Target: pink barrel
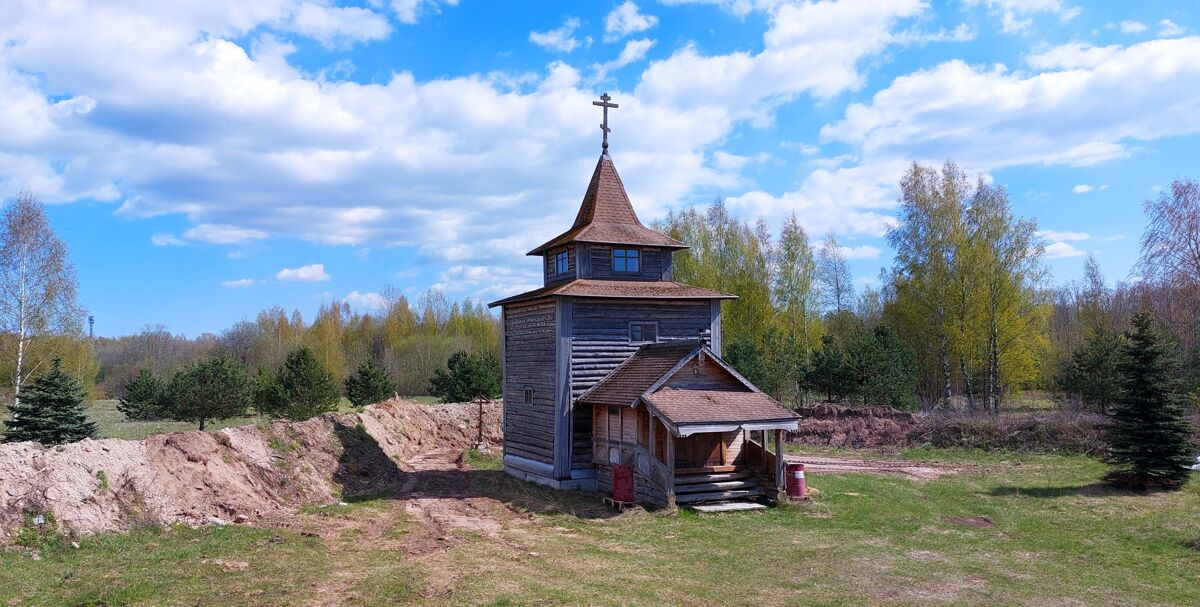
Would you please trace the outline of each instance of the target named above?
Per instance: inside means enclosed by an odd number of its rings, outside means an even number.
[[[806,487],[805,470],[805,465],[802,463],[788,463],[786,466],[786,492],[789,497],[801,498],[806,496],[807,491]]]

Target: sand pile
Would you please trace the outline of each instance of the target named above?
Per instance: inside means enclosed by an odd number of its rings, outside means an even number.
[[[422,405],[396,399],[353,413],[328,414],[302,422],[275,421],[268,424],[228,428],[215,432],[188,432],[154,436],[142,441],[107,439],[46,448],[34,443],[0,444],[0,540],[13,538],[33,516],[51,515],[62,532],[75,535],[128,529],[138,524],[223,524],[251,521],[264,516],[285,513],[302,506],[335,502],[344,497],[398,490],[405,472],[399,463],[417,453],[438,449],[460,449],[473,445],[477,435],[476,404]],[[493,445],[500,441],[500,406],[493,403],[484,406],[484,438]]]

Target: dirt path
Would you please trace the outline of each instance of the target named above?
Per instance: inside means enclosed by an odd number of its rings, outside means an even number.
[[[864,460],[802,455],[788,455],[784,457],[788,463],[804,463],[807,471],[817,473],[843,473],[888,474],[901,475],[924,480],[936,479],[944,475],[968,472],[974,468],[958,465],[952,466],[936,462],[892,460]]]
[[[297,524],[284,522],[281,526],[301,528],[301,532],[321,537],[333,555],[363,545],[393,553],[387,560],[411,560],[424,565],[424,598],[443,597],[458,581],[459,575],[446,558],[451,547],[470,540],[470,535],[481,535],[520,554],[529,550],[510,538],[508,532],[528,521],[497,500],[480,494],[472,485],[470,469],[462,463],[462,452],[457,450],[436,450],[417,455],[399,464],[403,471],[402,482],[393,494],[372,503],[369,511],[360,510],[345,516],[319,514],[305,517]],[[333,577],[316,585],[311,605],[339,605],[354,597],[353,588],[374,571],[369,562],[360,567],[340,569]]]

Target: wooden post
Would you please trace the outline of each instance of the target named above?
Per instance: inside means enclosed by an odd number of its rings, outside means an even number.
[[[649,436],[648,444],[650,457],[657,460],[656,441],[655,415],[649,412],[648,421],[649,426],[648,431]]]
[[[666,451],[667,461],[665,462],[668,469],[667,490],[667,505],[670,507],[675,505],[675,442],[673,434],[669,430],[666,434]]]
[[[777,491],[782,495],[786,492],[785,479],[785,467],[783,443],[783,429],[777,429],[774,431],[775,439],[775,448],[776,452],[775,456],[776,462],[775,471]]]

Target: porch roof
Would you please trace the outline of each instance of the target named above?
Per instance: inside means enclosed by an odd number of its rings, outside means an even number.
[[[762,392],[754,391],[687,389],[665,387],[650,394],[643,395],[641,399],[648,406],[672,428],[675,435],[684,436],[704,432],[723,432],[741,429],[755,430],[778,429],[797,430],[799,417]]]

